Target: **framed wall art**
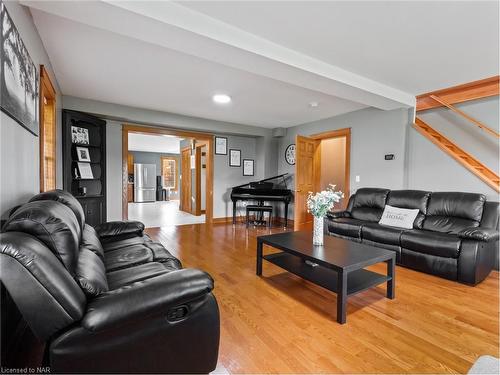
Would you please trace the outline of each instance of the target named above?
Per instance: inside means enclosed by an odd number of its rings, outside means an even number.
[[[254,176],[254,160],[250,159],[243,159],[243,176]]]
[[[0,91],[0,108],[5,113],[34,135],[38,137],[39,129],[39,100],[38,81],[39,81],[37,69],[30,56],[18,31],[6,9],[4,2],[0,2],[0,31],[2,36],[1,41],[0,59],[1,63]]]
[[[234,149],[230,149],[229,152],[229,166],[232,167],[241,167],[241,150]]]
[[[227,138],[223,137],[215,137],[215,154],[218,155],[227,155],[227,145],[228,141]]]

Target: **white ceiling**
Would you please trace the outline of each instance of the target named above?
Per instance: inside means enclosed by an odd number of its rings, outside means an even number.
[[[128,138],[128,147],[129,151],[137,151],[150,152],[163,153],[180,154],[180,144],[181,138],[162,135],[147,135],[143,134],[129,133]]]
[[[499,74],[499,1],[282,1],[240,1],[236,2],[218,1],[187,1],[182,5],[294,50],[410,93],[414,95],[493,76]]]
[[[76,2],[41,2],[22,0],[23,4],[30,6],[37,27],[50,57],[62,94],[230,122],[267,127],[286,127],[329,117],[371,106],[382,109],[390,109],[413,106],[415,94],[498,74],[498,2],[474,5],[466,2],[287,2],[110,2],[106,1]],[[216,93],[228,93],[234,100],[229,106],[212,104],[211,96]],[[309,107],[311,101],[319,102],[319,107]]]

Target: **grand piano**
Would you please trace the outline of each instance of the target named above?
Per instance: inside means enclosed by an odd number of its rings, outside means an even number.
[[[286,187],[286,177],[288,173],[283,174],[237,186],[232,188],[231,195],[231,199],[233,203],[233,224],[236,224],[236,217],[237,201],[257,201],[261,206],[266,202],[283,202],[285,205],[285,226],[287,226],[288,216],[288,206],[292,198],[292,191]]]

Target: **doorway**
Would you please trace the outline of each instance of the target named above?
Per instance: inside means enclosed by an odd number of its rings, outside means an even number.
[[[307,196],[310,191],[317,192],[325,189],[331,184],[336,185],[335,190],[339,190],[343,192],[346,198],[350,197],[350,153],[351,133],[350,128],[346,128],[337,130],[313,135],[308,137],[300,136],[296,136],[296,154],[295,177],[296,184],[294,210],[294,229],[299,230],[310,229],[312,225],[312,215],[307,212]],[[344,198],[336,209],[345,209],[348,200]]]
[[[122,215],[124,220],[140,220],[148,227],[157,227],[161,226],[204,223],[212,223],[213,171],[213,159],[209,157],[213,142],[213,136],[208,134],[189,132],[160,128],[124,124],[122,134]],[[204,151],[203,165],[198,167],[195,162],[197,149]],[[197,184],[203,185],[203,195]],[[147,190],[154,190],[154,195],[150,195]],[[201,183],[202,175],[205,180]]]

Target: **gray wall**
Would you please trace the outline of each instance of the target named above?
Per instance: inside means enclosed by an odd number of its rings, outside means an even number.
[[[106,188],[107,198],[107,221],[122,220],[122,126],[120,122],[112,121],[107,120],[106,127],[106,178],[107,184]]]
[[[170,197],[173,199],[178,199],[179,195],[180,186],[179,179],[181,167],[180,160],[180,154],[164,153],[145,152],[139,151],[128,151],[133,154],[134,158],[134,163],[152,164],[156,164],[156,172],[157,176],[161,176],[161,157],[165,156],[165,157],[169,156],[170,157],[176,157],[178,161],[177,167],[177,171],[178,190],[175,192],[172,191]]]
[[[10,208],[24,202],[34,194],[39,193],[39,138],[30,133],[1,111],[0,116],[0,217],[5,218]],[[57,143],[56,155],[57,159],[57,186],[62,188],[62,163],[61,130],[61,100],[59,87],[54,75],[50,62],[28,9],[20,5],[15,1],[9,1],[4,3],[34,63],[38,68],[42,63],[48,72],[57,94],[56,100]]]
[[[384,111],[368,108],[336,117],[288,128],[286,136],[279,141],[278,173],[295,173],[294,167],[287,164],[284,159],[285,148],[291,143],[295,143],[295,135],[310,135],[342,128],[351,128],[351,194],[361,187],[385,187],[391,189],[400,189],[405,188],[435,191],[464,191],[482,193],[486,195],[488,199],[498,201],[499,195],[479,179],[415,130],[412,126],[411,111],[403,110]],[[497,173],[499,172],[499,141],[446,109],[435,109],[418,114],[421,118]],[[456,105],[461,109],[499,132],[499,106],[498,97]],[[384,154],[395,154],[395,159],[391,161],[384,160]],[[294,182],[292,177],[289,181],[289,188],[294,189]],[[356,174],[360,176],[360,182],[355,181]],[[288,215],[293,215],[293,205]]]
[[[331,118],[289,128],[284,138],[272,138],[270,132],[266,129],[247,127],[256,132],[264,131],[265,135],[250,137],[229,135],[219,129],[227,130],[227,124],[223,123],[217,128],[212,120],[204,130],[219,135],[228,137],[228,148],[238,148],[242,150],[242,158],[252,158],[256,161],[254,177],[243,177],[241,168],[229,168],[228,156],[214,155],[214,218],[231,216],[230,188],[251,181],[287,172],[292,174],[288,187],[294,189],[293,175],[295,171],[293,166],[289,166],[284,159],[285,150],[289,143],[294,143],[296,134],[309,135],[342,128],[351,128],[351,193],[363,186],[386,187],[392,189],[402,189],[407,188],[437,190],[457,190],[483,192],[491,199],[498,200],[497,195],[482,182],[414,130],[411,126],[412,117],[409,111],[403,110],[383,111],[370,108]],[[121,218],[121,121],[108,121],[107,131],[108,161],[108,220],[116,220]],[[85,99],[76,101],[72,98],[72,103],[78,102],[80,106],[70,108],[88,112]],[[395,160],[389,161],[384,160],[384,154],[395,154]],[[484,110],[486,115],[496,110],[490,103],[488,108]],[[189,118],[186,122],[195,122],[199,119]],[[494,123],[495,120],[484,119],[486,123]],[[355,181],[355,175],[360,175],[360,182]],[[293,216],[293,205],[288,215]],[[106,109],[106,103],[102,103],[102,109]],[[148,113],[141,109],[140,113]]]
[[[267,136],[271,134],[271,130],[265,128],[225,122],[176,114],[133,107],[81,98],[70,96],[63,96],[64,108],[82,111],[109,119],[113,119],[118,121],[146,125],[151,125],[213,133],[223,133],[239,135],[256,136]]]
[[[429,190],[477,192],[485,194],[489,199],[498,201],[498,195],[495,190],[489,187],[477,177],[462,166],[410,126],[408,137],[408,185],[413,188]],[[419,113],[420,118],[484,164],[498,174],[499,170],[499,139],[488,134],[460,116],[447,109],[435,109]],[[494,97],[456,105],[462,110],[498,132],[500,131],[499,112],[499,104],[498,97]]]
[[[284,158],[286,148],[289,144],[294,143],[296,135],[311,135],[331,130],[346,128],[351,128],[351,165],[350,178],[351,194],[361,187],[384,187],[392,189],[404,189],[404,175],[405,153],[404,141],[408,119],[408,111],[401,109],[389,111],[384,111],[372,108],[367,108],[339,116],[288,128],[286,136],[281,139],[279,145],[279,154],[278,163],[279,173],[287,173],[294,174],[296,168],[287,164]],[[384,160],[384,154],[395,154],[395,159],[391,161]],[[289,181],[288,189],[295,189],[293,176]],[[289,217],[293,217],[293,204],[289,211]],[[360,182],[355,181],[355,175],[360,175]]]
[[[241,150],[241,159],[251,159],[256,160],[257,156],[257,138],[234,136],[228,136],[221,134],[216,135],[228,137],[228,155],[214,155],[214,185],[213,189],[214,203],[214,218],[221,217],[227,217],[232,216],[232,202],[230,198],[230,193],[232,187],[244,184],[259,179],[263,174],[263,169],[266,167],[261,163],[255,163],[255,167],[254,176],[243,176],[243,167],[229,167],[229,149],[237,149]],[[243,209],[239,206],[239,215]]]
[[[228,171],[223,165],[228,165],[227,158],[225,163],[221,161],[221,156],[215,156],[214,175],[214,218],[228,216],[230,199],[227,190],[228,186],[233,186],[257,179],[277,174],[277,158],[279,140],[271,138],[272,130],[264,128],[223,122],[125,106],[69,96],[63,96],[63,108],[91,113],[108,121],[107,132],[107,154],[108,158],[107,173],[108,191],[107,204],[108,220],[121,220],[121,177],[117,179],[116,172],[121,173],[121,123],[133,123],[171,128],[195,130],[229,137],[229,147],[236,148],[242,147],[242,158],[255,158],[255,177],[242,177],[242,169],[232,168]],[[227,176],[229,182],[222,180],[220,176]],[[231,145],[233,139],[236,146]],[[116,161],[120,157],[120,164]],[[244,150],[250,150],[247,154]]]

